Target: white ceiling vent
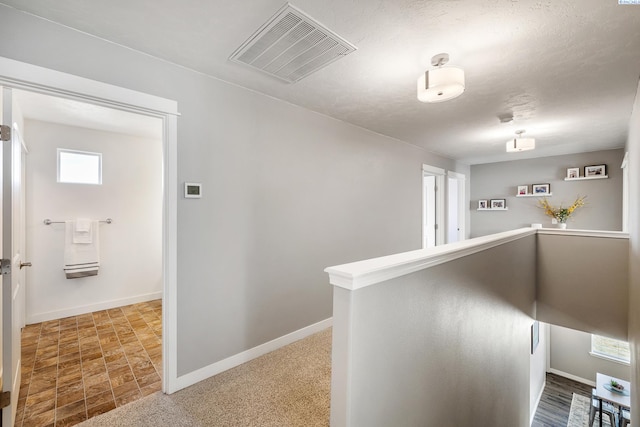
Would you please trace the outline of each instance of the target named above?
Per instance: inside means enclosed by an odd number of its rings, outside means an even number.
[[[301,79],[334,61],[356,50],[356,47],[323,26],[288,3],[248,39],[230,56],[230,60],[249,65],[279,79],[292,83]]]

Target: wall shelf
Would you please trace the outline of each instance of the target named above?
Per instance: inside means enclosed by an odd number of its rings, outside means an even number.
[[[608,175],[602,175],[598,176],[581,177],[571,178],[564,178],[565,181],[574,181],[587,180],[606,179],[608,178]]]
[[[478,211],[506,211],[510,208],[507,207],[505,208],[477,208]]]
[[[516,197],[547,197],[552,196],[552,193],[544,193],[542,194],[532,194],[516,195]]]

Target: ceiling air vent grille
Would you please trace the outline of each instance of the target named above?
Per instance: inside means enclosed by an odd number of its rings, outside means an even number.
[[[288,3],[282,9],[248,39],[231,55],[230,60],[248,65],[287,82],[293,83],[322,68],[330,63],[355,51],[356,47],[323,26]]]

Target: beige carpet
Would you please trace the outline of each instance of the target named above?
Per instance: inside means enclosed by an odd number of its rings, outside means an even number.
[[[248,362],[169,396],[159,392],[137,401],[81,423],[82,427],[152,426],[156,427],[169,426],[175,427],[190,426],[258,426],[263,427],[310,426],[329,426],[331,354],[331,328]]]

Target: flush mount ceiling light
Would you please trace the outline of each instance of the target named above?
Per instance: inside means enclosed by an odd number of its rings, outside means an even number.
[[[517,152],[531,150],[535,149],[535,138],[522,138],[522,134],[526,132],[523,130],[519,130],[515,132],[517,136],[514,138],[506,142],[506,152]]]
[[[417,87],[417,97],[422,102],[433,103],[440,102],[452,99],[462,94],[465,89],[465,85],[464,70],[456,67],[443,67],[449,60],[449,55],[445,52],[432,57],[431,64],[437,68],[427,71],[418,78]]]

